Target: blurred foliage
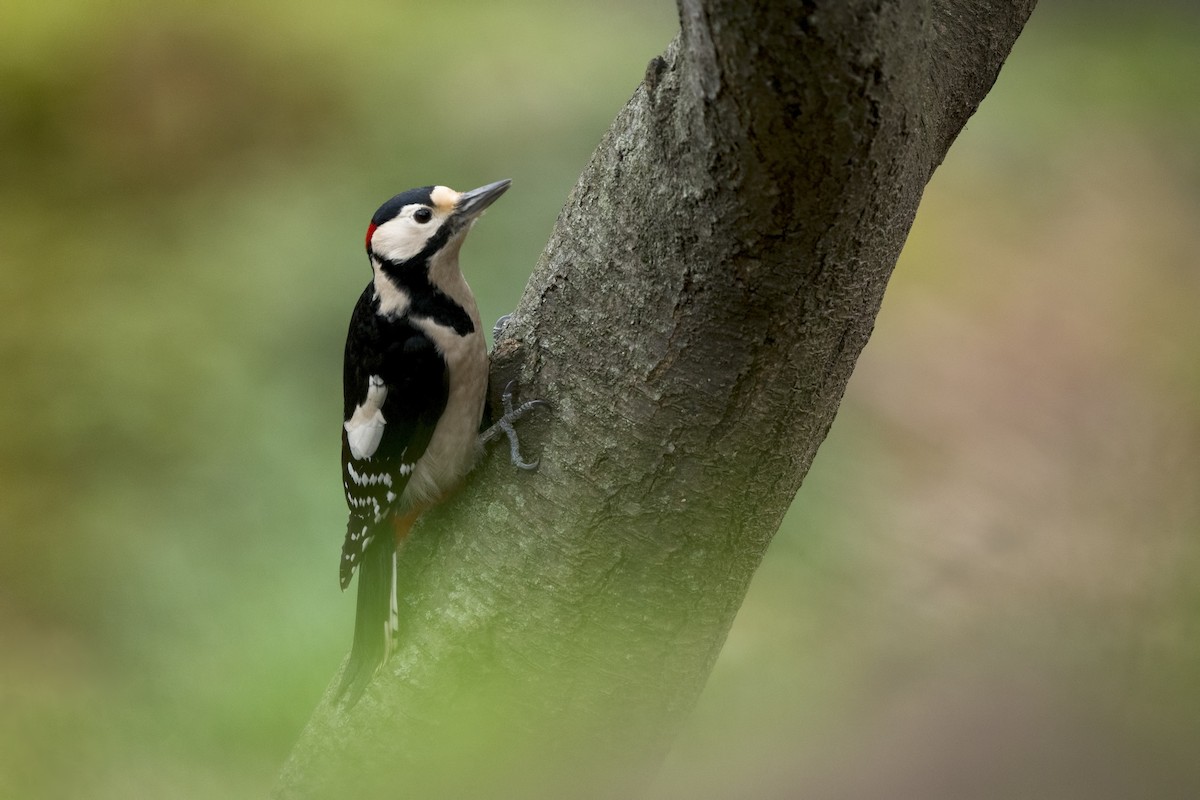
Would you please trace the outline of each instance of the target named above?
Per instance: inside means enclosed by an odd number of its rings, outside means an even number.
[[[486,319],[512,308],[566,195],[602,132],[675,30],[672,4],[459,3],[185,3],[13,0],[0,13],[0,353],[4,360],[0,432],[0,797],[261,797],[349,642],[352,598],[335,592],[342,509],[336,462],[340,353],[348,311],[369,273],[358,246],[370,212],[396,190],[434,181],[464,188],[511,176],[515,188],[474,233],[464,259]],[[1037,12],[990,97],[937,173],[838,421],[756,580],[701,705],[656,786],[656,796],[1030,797],[1020,780],[1086,778],[1054,796],[1122,796],[1114,786],[1197,786],[1187,755],[1200,743],[1200,593],[1194,580],[1200,523],[1200,271],[1200,108],[1195,101],[1200,18],[1185,3],[1126,8],[1075,3]],[[986,779],[992,793],[960,789]]]

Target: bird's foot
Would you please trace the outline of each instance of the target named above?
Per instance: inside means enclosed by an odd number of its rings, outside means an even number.
[[[522,470],[534,470],[539,466],[540,458],[530,462],[524,462],[519,449],[519,439],[513,424],[531,411],[541,406],[549,406],[549,402],[539,399],[526,401],[517,407],[513,407],[512,389],[514,381],[506,386],[502,396],[504,414],[495,423],[480,435],[480,443],[485,445],[503,433],[508,439],[510,446],[510,460],[513,465]]]
[[[512,317],[514,313],[507,313],[498,318],[493,327],[493,341],[499,338],[502,332]]]

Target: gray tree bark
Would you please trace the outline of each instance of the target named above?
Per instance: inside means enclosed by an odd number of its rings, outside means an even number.
[[[354,708],[340,707],[328,693],[299,740],[275,791],[280,799],[356,796],[629,797],[652,775],[703,687],[761,557],[826,435],[930,176],[993,82],[1036,0],[679,0],[681,35],[648,68],[644,81],[603,139],[571,196],[492,361],[496,386],[516,377],[524,395],[550,399],[554,410],[522,423],[527,452],[541,455],[541,471],[519,474],[494,452],[459,496],[422,522],[403,552],[399,648]]]

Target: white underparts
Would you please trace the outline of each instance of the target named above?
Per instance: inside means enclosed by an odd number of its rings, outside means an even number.
[[[459,267],[459,254],[469,229],[465,228],[456,233],[439,252],[434,255],[430,261],[428,269],[428,279],[433,286],[467,311],[472,318],[476,331],[480,330],[479,323],[476,319],[477,312],[471,311],[475,306],[475,299]]]
[[[352,456],[359,460],[371,457],[377,449],[381,439],[386,421],[382,413],[382,406],[387,396],[387,388],[380,377],[372,375],[369,379],[367,397],[355,410],[350,419],[345,422],[344,426]]]
[[[474,466],[479,455],[478,430],[483,411],[488,375],[487,352],[475,303],[463,280],[462,305],[471,317],[475,330],[464,336],[427,318],[415,318],[414,323],[432,339],[445,361],[448,369],[450,390],[445,407],[424,454],[418,461],[401,499],[404,506],[427,505],[437,501],[460,484]]]

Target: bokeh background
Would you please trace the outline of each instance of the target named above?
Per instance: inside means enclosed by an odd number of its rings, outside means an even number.
[[[515,187],[473,234],[464,258],[486,319],[513,307],[566,195],[599,137],[676,28],[673,4],[553,2],[464,3],[86,0],[7,0],[0,14],[0,798],[262,797],[349,643],[353,598],[336,591],[335,568],[344,516],[337,474],[340,354],[349,309],[368,277],[360,238],[377,203],[405,187],[438,181],[463,189],[511,176]],[[1200,119],[1200,13],[1189,3],[1058,2],[1037,10],[997,84],[934,178],[835,426],[761,568],[702,700],[651,792],[653,798],[1194,797],[1200,789]]]

